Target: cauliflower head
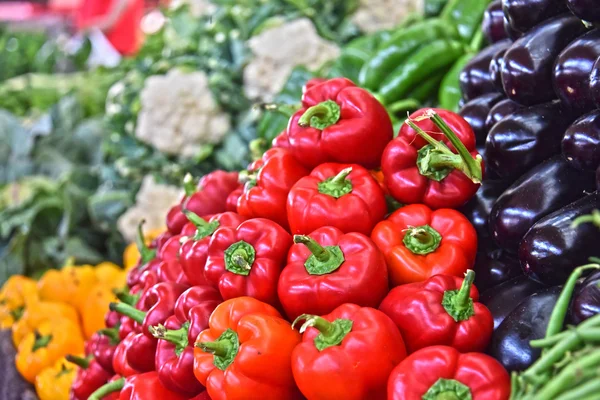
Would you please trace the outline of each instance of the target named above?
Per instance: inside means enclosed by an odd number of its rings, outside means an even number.
[[[191,14],[195,17],[198,17],[211,14],[216,11],[216,6],[207,0],[173,0],[170,4],[170,8],[174,9],[183,6],[188,6]]]
[[[136,196],[136,203],[123,214],[117,221],[117,226],[120,232],[127,241],[131,242],[135,241],[137,234],[137,228],[141,220],[145,220],[144,230],[148,232],[152,230],[163,229],[165,228],[166,215],[172,206],[180,201],[184,193],[182,189],[174,186],[157,183],[152,175],[146,175],[143,179],[140,189]]]
[[[276,94],[280,92],[294,67],[304,66],[312,70],[319,68],[326,62],[339,56],[340,50],[337,45],[322,38],[318,34],[316,29],[310,20],[305,18],[290,21],[278,26],[268,29],[253,37],[248,41],[248,45],[253,55],[253,59],[244,70],[244,85],[246,96],[253,100],[272,101]]]
[[[177,155],[190,158],[199,154],[206,145],[219,144],[230,129],[230,118],[219,106],[213,97],[208,84],[208,78],[204,72],[198,71],[187,73],[174,69],[163,75],[155,75],[147,78],[143,89],[140,94],[141,108],[138,118],[135,134],[138,139],[164,153],[171,155]]]
[[[358,9],[352,17],[352,21],[363,31],[367,33],[373,33],[377,31],[394,28],[409,14],[416,12],[422,12],[424,5],[424,0],[360,0],[360,5]]]

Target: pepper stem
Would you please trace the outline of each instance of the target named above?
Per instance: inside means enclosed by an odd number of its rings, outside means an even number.
[[[65,357],[67,361],[72,363],[78,366],[83,369],[87,369],[89,367],[91,359],[91,356],[85,358],[69,354]]]
[[[572,222],[572,227],[575,228],[582,224],[587,223],[592,223],[598,227],[600,228],[600,210],[595,209],[591,213],[591,214],[578,217]]]
[[[318,261],[323,262],[327,262],[331,257],[331,253],[327,249],[323,247],[317,242],[313,239],[306,235],[294,235],[293,239],[295,244],[303,244],[309,249],[312,254]]]
[[[114,289],[113,292],[119,301],[132,306],[135,306],[139,300],[140,296],[140,294],[132,294],[130,293],[128,288],[124,288],[120,289]]]
[[[187,173],[184,177],[183,182],[183,186],[186,197],[189,197],[195,193],[197,188],[193,176],[189,173]]]
[[[264,110],[270,112],[275,112],[280,114],[290,119],[296,111],[301,108],[301,104],[283,104],[267,103],[263,103],[258,106]]]
[[[468,320],[474,313],[473,299],[470,297],[470,293],[475,277],[475,272],[472,270],[467,270],[460,289],[458,290],[449,290],[445,291],[442,301],[442,305],[447,312],[456,322]]]
[[[146,222],[145,220],[141,220],[138,226],[138,233],[136,239],[136,245],[140,254],[141,262],[142,260],[142,265],[147,263],[153,259],[156,255],[156,250],[150,249],[146,244],[143,232],[143,226]]]
[[[249,275],[256,256],[256,252],[253,246],[244,241],[240,241],[233,244],[226,249],[224,253],[225,265],[226,270],[234,273],[240,275],[248,276]]]
[[[98,334],[108,337],[110,341],[111,345],[115,345],[119,343],[120,339],[117,328],[106,328],[98,331]]]
[[[404,244],[413,254],[424,255],[434,252],[440,245],[442,237],[435,229],[428,225],[425,225],[417,227],[411,227],[407,229],[403,241]]]
[[[218,221],[208,222],[204,219],[193,212],[184,208],[182,211],[189,221],[193,223],[196,228],[196,232],[192,240],[198,241],[213,234],[215,230],[219,227],[220,223]]]
[[[316,129],[323,130],[339,121],[341,114],[341,108],[337,103],[331,100],[327,100],[307,109],[303,114],[298,121],[298,125],[302,127],[311,127]]]
[[[347,179],[347,178],[352,171],[352,167],[349,167],[342,170],[336,175],[324,181],[318,183],[318,191],[322,194],[326,194],[336,198],[342,197],[342,196],[351,192],[353,188],[351,181]]]
[[[346,319],[337,319],[332,322],[330,322],[323,318],[315,315],[306,314],[302,314],[293,321],[292,328],[301,320],[305,320],[299,331],[300,333],[304,333],[308,327],[313,327],[319,331],[319,333],[314,340],[315,347],[320,351],[332,346],[340,345],[346,336],[352,329],[353,321]]]
[[[304,264],[307,271],[310,275],[323,275],[337,270],[343,263],[345,261],[343,253],[339,246],[328,246],[324,247],[308,236],[304,235],[294,235],[294,242],[303,244],[310,250],[311,254]]]
[[[216,367],[224,371],[234,361],[239,349],[239,339],[237,333],[231,329],[226,329],[214,342],[196,342],[194,346],[199,348],[203,351],[214,355],[214,360],[213,362]]]
[[[34,331],[35,339],[34,343],[32,347],[32,352],[34,352],[40,349],[48,346],[52,339],[52,335],[41,335],[36,329],[35,333]]]
[[[153,337],[157,339],[164,340],[169,342],[175,345],[175,352],[177,356],[180,356],[181,354],[189,344],[188,337],[189,326],[190,324],[189,322],[185,322],[180,329],[174,330],[168,330],[164,325],[160,324],[156,326],[151,326],[148,328]]]
[[[128,304],[111,302],[109,305],[109,309],[130,318],[136,322],[142,324],[145,318],[146,313],[140,310],[139,310]]]
[[[459,381],[451,379],[439,378],[428,390],[422,397],[422,400],[472,400],[472,394],[470,388]]]
[[[110,382],[102,386],[92,393],[88,399],[89,400],[100,400],[112,393],[119,391],[124,388],[125,382],[125,378],[120,378],[120,379]]]

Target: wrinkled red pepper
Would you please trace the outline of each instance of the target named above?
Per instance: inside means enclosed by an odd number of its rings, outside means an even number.
[[[306,168],[288,151],[284,149],[274,148],[266,152],[261,159],[255,162],[248,168],[249,176],[244,188],[244,191],[238,202],[238,212],[243,216],[250,218],[263,218],[270,219],[288,230],[288,222],[286,208],[286,202],[289,191],[298,180],[309,174],[310,171]]]
[[[384,314],[377,310],[352,304],[344,304],[329,314],[322,317],[304,314],[297,319],[306,321],[299,331],[305,332],[301,343],[296,346],[292,354],[292,369],[295,381],[306,399],[337,399],[360,400],[364,399],[385,400],[388,377],[393,368],[405,358],[406,352],[402,337],[390,319]]]
[[[113,359],[116,347],[120,340],[117,328],[107,328],[101,330],[93,335],[89,340],[90,346],[90,352],[93,356],[95,361],[104,369],[111,374],[114,374],[113,365]]]
[[[293,234],[308,234],[323,226],[333,226],[347,233],[352,232],[357,232],[369,235],[376,223],[383,219],[387,211],[384,194],[379,185],[367,169],[355,164],[339,164],[330,163],[320,165],[312,171],[310,175],[299,180],[290,190],[287,201],[287,212],[290,229]]]
[[[192,287],[182,294],[175,305],[175,315],[168,318],[164,325],[160,324],[149,328],[152,335],[159,340],[157,346],[155,363],[161,382],[167,389],[190,396],[194,396],[205,390],[203,385],[195,379],[193,367],[194,363],[194,344],[198,334],[208,327],[209,318],[214,309],[222,302],[221,296],[215,288],[206,285]]]
[[[453,276],[443,275],[436,275],[426,281],[398,286],[391,291],[378,308],[391,318],[399,329],[410,354],[422,348],[435,345],[445,345],[453,347],[462,353],[469,352],[483,352],[489,344],[493,330],[493,318],[486,306],[478,302],[479,294],[473,283],[476,275],[473,271],[469,270],[464,279]]]
[[[277,282],[288,251],[292,243],[292,238],[281,226],[270,220],[258,218],[245,221],[236,228],[230,227],[221,227],[215,231],[208,247],[208,257],[206,262],[204,274],[207,280],[214,286],[218,288],[224,300],[244,296],[249,296],[272,305],[278,305],[277,292]]]
[[[309,86],[302,97],[302,108],[293,115],[288,125],[287,132],[289,148],[297,159],[310,169],[322,163],[330,162],[359,164],[368,168],[374,168],[380,165],[381,156],[386,145],[393,138],[393,127],[387,111],[368,91],[358,87],[347,78],[335,78]]]
[[[83,358],[71,355],[67,355],[66,360],[79,366],[79,369],[71,388],[70,398],[74,400],[87,400],[90,395],[99,388],[108,382],[112,375],[98,364],[98,362],[92,358]]]
[[[192,285],[200,285],[209,284],[204,275],[204,268],[206,263],[208,246],[214,232],[220,227],[227,227],[236,228],[247,219],[238,214],[231,212],[227,212],[214,215],[208,221],[194,214],[188,212],[188,218],[195,224],[196,228],[195,234],[181,246],[180,253],[180,262],[184,272]]]
[[[456,349],[446,346],[431,346],[420,350],[410,355],[393,370],[388,380],[388,400],[422,400],[447,399],[498,400],[506,400],[510,397],[511,387],[509,375],[499,362],[487,355],[479,353],[470,353],[462,354]]]
[[[476,193],[483,177],[482,160],[475,148],[475,136],[471,127],[461,116],[450,111],[439,109],[421,109],[412,114],[400,130],[398,137],[388,144],[383,154],[381,163],[386,185],[394,198],[401,203],[406,204],[422,203],[434,209],[443,208],[457,208],[463,205]]]
[[[328,314],[343,303],[351,303],[366,307],[377,307],[388,292],[388,273],[384,257],[369,237],[359,233],[345,234],[335,227],[323,227],[306,236],[296,235],[288,256],[288,263],[281,273],[278,284],[279,299],[289,319],[293,320],[303,313],[319,315]]]
[[[124,338],[116,347],[115,352],[113,358],[113,369],[117,375],[125,377],[138,374],[141,372],[131,367],[127,361],[127,350],[136,334],[137,333],[132,332]]]

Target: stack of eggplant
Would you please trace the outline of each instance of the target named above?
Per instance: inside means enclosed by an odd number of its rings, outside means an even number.
[[[600,256],[600,230],[588,223],[574,228],[571,223],[578,217],[600,208],[600,55],[600,27],[600,5],[597,0],[495,0],[487,9],[483,24],[484,35],[490,44],[468,63],[460,75],[464,104],[460,112],[476,131],[478,148],[484,156],[487,177],[476,197],[462,210],[477,227],[481,244],[476,267],[478,288],[486,291],[482,297],[495,316],[495,332],[490,353],[502,362],[509,371],[524,370],[540,355],[539,351],[529,346],[529,340],[543,337],[551,311],[564,283],[574,268],[588,262],[589,257]],[[571,323],[576,323],[600,311],[600,274],[595,274],[580,285],[571,306]]]

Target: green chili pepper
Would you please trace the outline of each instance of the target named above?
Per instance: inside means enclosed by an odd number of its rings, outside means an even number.
[[[424,11],[425,15],[430,17],[439,15],[448,2],[448,0],[425,0],[424,9]]]
[[[459,77],[461,72],[467,63],[472,59],[475,54],[471,53],[465,54],[457,60],[445,76],[440,85],[438,95],[438,101],[439,107],[456,112],[458,111],[458,106],[462,96],[462,94],[459,83]]]
[[[397,67],[383,82],[378,93],[384,104],[390,104],[401,99],[412,89],[425,80],[445,70],[464,54],[465,50],[464,45],[459,42],[451,40],[436,40],[422,47],[408,58],[405,62]]]
[[[450,24],[457,27],[460,38],[462,39],[464,43],[469,43],[475,33],[481,29],[481,24],[484,12],[489,4],[491,0],[450,0],[441,12],[440,17],[445,20]]]
[[[408,94],[408,98],[411,98],[423,103],[435,96],[437,93],[441,83],[445,77],[445,71],[440,71],[423,81]]]

